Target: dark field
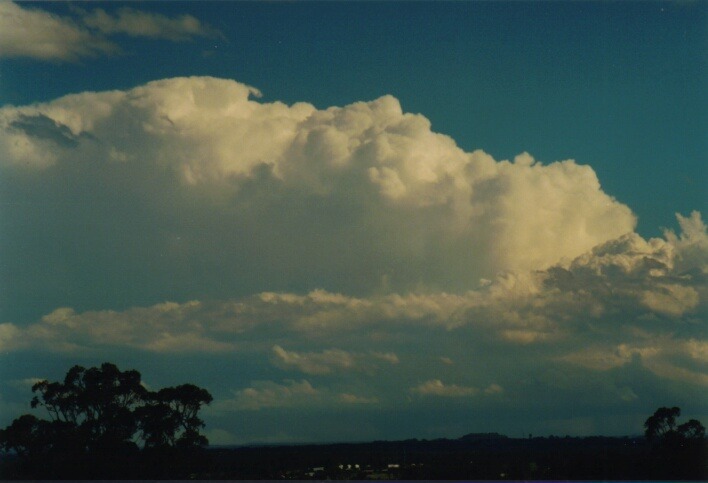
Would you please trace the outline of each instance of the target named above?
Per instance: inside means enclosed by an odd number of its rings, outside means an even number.
[[[515,439],[493,434],[467,436],[456,440],[413,440],[385,442],[222,448],[214,447],[187,454],[174,451],[148,454],[111,454],[67,466],[67,461],[49,461],[41,467],[26,468],[15,458],[4,458],[0,475],[6,479],[24,478],[157,479],[310,479],[373,480],[377,479],[540,480],[705,480],[708,475],[706,441],[670,448],[653,446],[642,437],[594,437],[580,438],[560,437]]]

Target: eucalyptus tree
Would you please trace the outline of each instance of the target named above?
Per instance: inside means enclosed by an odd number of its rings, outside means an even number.
[[[31,408],[44,408],[48,416],[47,421],[32,414],[22,415],[0,432],[0,451],[15,454],[30,468],[53,467],[63,469],[43,474],[55,477],[72,477],[77,467],[89,467],[110,464],[130,464],[131,459],[140,460],[141,449],[160,450],[166,455],[180,450],[180,458],[184,458],[191,450],[207,446],[209,441],[199,432],[205,425],[198,412],[213,399],[208,391],[190,383],[149,392],[143,384],[140,372],[134,370],[120,371],[114,364],[105,363],[98,367],[85,368],[77,365],[68,370],[62,382],[43,380],[33,385]]]

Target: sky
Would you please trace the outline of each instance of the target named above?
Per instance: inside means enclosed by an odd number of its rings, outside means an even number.
[[[0,3],[0,427],[29,410],[33,380],[59,380],[72,365],[94,366],[106,361],[141,372],[145,385],[155,388],[189,382],[210,390],[215,401],[202,412],[212,444],[282,443],[454,437],[473,432],[497,432],[509,435],[640,435],[644,420],[660,406],[681,406],[685,417],[708,421],[708,281],[706,162],[708,146],[708,4],[700,2],[5,2]]]

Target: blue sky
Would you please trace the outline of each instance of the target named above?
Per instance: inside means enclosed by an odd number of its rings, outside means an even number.
[[[702,2],[173,2],[5,3],[0,8],[0,180],[2,232],[0,319],[0,416],[9,422],[30,396],[25,382],[38,377],[57,378],[74,363],[95,364],[108,360],[141,370],[150,385],[176,384],[187,378],[216,395],[206,419],[214,442],[356,439],[454,436],[475,430],[546,434],[633,433],[658,405],[680,405],[697,416],[706,415],[706,287],[705,180],[708,10]]]

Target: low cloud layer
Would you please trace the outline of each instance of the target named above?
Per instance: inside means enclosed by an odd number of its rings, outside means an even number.
[[[353,353],[338,349],[327,349],[320,353],[299,353],[292,351],[287,351],[276,344],[273,348],[273,363],[281,368],[298,370],[306,374],[329,374],[336,371],[362,370],[371,371],[381,362],[386,362],[390,364],[396,364],[400,361],[394,353]]]
[[[129,8],[119,9],[115,14],[109,13],[102,9],[94,9],[89,11],[74,8],[72,17],[53,14],[31,6],[27,8],[11,1],[0,2],[0,57],[25,57],[43,61],[63,62],[119,53],[122,49],[108,37],[121,34],[133,37],[143,37],[181,41],[200,36],[219,37],[219,32],[205,25],[191,15],[184,15],[173,18]]]
[[[229,383],[233,394],[215,405],[219,412],[317,405],[324,407],[363,403],[377,407],[395,407],[414,395],[421,404],[434,397],[475,401],[493,396],[510,402],[530,379],[564,393],[594,390],[601,402],[631,403],[641,397],[642,380],[635,385],[622,374],[636,366],[667,387],[704,390],[708,385],[704,370],[708,355],[703,323],[706,311],[706,228],[697,212],[688,217],[678,217],[684,232],[646,241],[633,233],[605,243],[572,260],[542,270],[501,274],[482,288],[455,295],[444,292],[376,295],[355,297],[319,290],[304,295],[268,292],[232,300],[160,304],[121,311],[92,311],[80,313],[66,307],[54,310],[35,323],[24,326],[8,323],[0,325],[0,349],[5,353],[32,351],[64,354],[71,357],[132,351],[193,357],[201,355],[248,360],[255,374],[270,374],[271,381],[246,377]],[[577,372],[584,372],[589,385],[579,387],[573,380]],[[293,372],[306,375],[308,379],[286,379]]]
[[[280,383],[269,381],[257,381],[252,386],[234,392],[233,398],[219,401],[210,409],[215,412],[250,411],[277,408],[309,408],[336,405],[367,404],[373,404],[378,401],[374,398],[368,398],[346,393],[334,393],[326,389],[317,389],[307,380],[296,381],[292,380],[287,380]]]

